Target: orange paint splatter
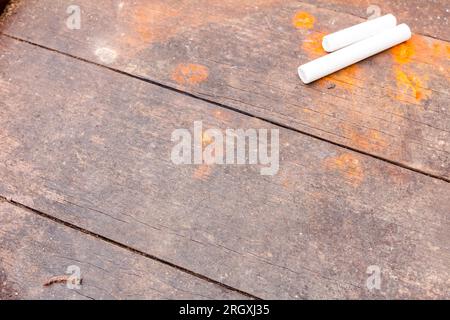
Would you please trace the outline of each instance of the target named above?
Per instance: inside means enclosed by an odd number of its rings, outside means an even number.
[[[327,54],[327,52],[323,49],[322,45],[322,41],[323,37],[327,34],[320,32],[316,32],[312,33],[303,41],[301,46],[303,51],[311,58],[314,59],[322,56]]]
[[[435,43],[432,45],[433,49],[433,55],[435,56],[439,56],[441,53],[441,45],[439,43]]]
[[[393,67],[398,91],[395,96],[396,99],[409,102],[412,98],[412,103],[426,99],[428,99],[431,95],[431,91],[423,86],[427,86],[428,78],[427,70],[421,62],[431,60],[439,71],[442,71],[444,68],[438,64],[442,61],[441,47],[439,43],[430,44],[421,36],[413,35],[413,37],[408,41],[395,47],[391,51],[393,55],[394,61],[397,65]],[[421,69],[420,76],[412,71],[410,66],[414,56],[420,63],[413,67]]]
[[[315,17],[307,12],[304,12],[300,11],[302,12],[297,12],[295,16],[293,17],[292,22],[293,26],[298,29],[312,29],[314,26],[315,21]]]
[[[404,99],[406,95],[412,95],[416,100],[420,101],[420,100],[428,98],[431,93],[430,90],[423,87],[426,81],[426,78],[417,76],[417,75],[411,72],[405,72],[399,68],[395,68],[395,72],[397,87],[401,93],[396,97],[400,99]]]
[[[448,73],[450,73],[450,45],[446,45],[439,43],[441,42],[435,42],[437,43],[433,43],[432,48],[433,50],[432,55],[433,63],[434,63],[438,66],[439,70],[447,76]]]
[[[211,166],[205,164],[201,164],[203,165],[198,166],[194,172],[193,174],[193,178],[197,180],[201,180],[206,181],[210,175],[212,171],[212,170]]]
[[[414,42],[410,40],[394,47],[391,52],[392,52],[395,62],[402,64],[408,63],[412,60],[411,59],[415,54],[415,47]]]
[[[432,47],[427,40],[422,36],[417,35],[413,35],[411,39],[401,44],[394,47],[390,51],[394,59],[397,64],[405,64],[410,63],[414,59],[421,61],[427,61],[433,53]]]
[[[195,85],[205,81],[208,78],[209,74],[208,68],[204,66],[196,64],[179,64],[175,69],[172,74],[172,79],[179,84],[184,85]]]
[[[150,6],[146,5],[133,5],[125,4],[124,10],[120,10],[119,19],[125,22],[123,31],[125,31],[120,39],[124,46],[125,46],[129,49],[137,50],[138,51],[148,46],[148,44],[156,40],[163,40],[168,34],[167,29],[165,25],[170,24],[172,20],[176,19],[181,14],[179,12],[168,5],[163,3],[154,3]]]
[[[269,7],[282,1],[283,0],[202,0],[203,4],[191,1],[186,1],[178,5],[174,5],[168,1],[158,1],[154,0],[149,6],[145,1],[126,1],[122,7],[118,12],[118,17],[116,23],[118,31],[114,38],[119,40],[123,47],[127,49],[127,54],[133,55],[142,50],[149,47],[152,42],[162,42],[183,32],[190,29],[194,29],[209,23],[219,22],[238,18],[254,12],[256,5],[260,8]]]
[[[364,179],[364,175],[363,168],[361,164],[359,159],[354,155],[350,153],[344,153],[339,156],[331,158],[325,159],[325,164],[328,169],[337,171],[341,173],[355,188],[360,185]]]

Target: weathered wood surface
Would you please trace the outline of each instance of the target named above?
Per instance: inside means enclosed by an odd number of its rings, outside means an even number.
[[[262,298],[449,298],[450,184],[280,127],[280,172],[273,176],[260,176],[258,166],[208,165],[174,165],[170,159],[172,130],[180,128],[191,128],[194,120],[203,121],[205,128],[275,128],[267,123],[85,62],[2,36],[0,45],[0,195],[215,280]],[[366,287],[367,267],[375,264],[382,269],[382,290],[369,291]]]
[[[0,300],[7,299],[246,299],[247,297],[145,257],[57,223],[0,200]],[[79,267],[82,281],[80,288],[69,289],[64,283],[43,286],[55,276],[64,276],[69,266]]]
[[[42,45],[168,85],[319,137],[448,180],[450,179],[450,127],[449,96],[450,44],[446,42],[417,35],[410,41],[308,86],[302,84],[296,72],[298,65],[324,54],[320,44],[322,34],[362,21],[359,17],[293,1],[266,0],[190,1],[174,2],[163,0],[149,2],[142,0],[131,3],[120,1],[77,1],[82,10],[80,31],[66,28],[66,7],[73,2],[66,0],[46,1],[28,1],[3,25],[3,32]],[[417,23],[411,22],[413,30]]]
[[[406,23],[414,27],[414,32],[443,40],[450,41],[450,8],[448,0],[435,0],[431,1],[427,0],[379,0],[375,1],[371,0],[300,0],[304,2],[323,8],[327,8],[339,12],[344,12],[353,14],[362,18],[368,18],[378,13],[382,14],[395,13],[399,23]]]

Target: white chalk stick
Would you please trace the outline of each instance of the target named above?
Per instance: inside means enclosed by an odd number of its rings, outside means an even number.
[[[384,30],[389,29],[397,25],[397,21],[396,17],[391,14],[388,14],[381,17],[358,24],[331,34],[327,35],[323,38],[322,45],[325,51],[329,52],[333,52],[342,48],[370,37]]]
[[[346,67],[358,62],[392,47],[405,41],[411,38],[411,32],[409,27],[405,23],[384,31],[376,35],[351,45],[305,64],[298,68],[298,74],[302,81],[306,84],[310,83]]]

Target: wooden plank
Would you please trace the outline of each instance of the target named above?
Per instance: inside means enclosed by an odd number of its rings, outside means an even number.
[[[152,1],[151,5],[143,0],[128,3],[116,1],[78,1],[83,13],[81,30],[70,30],[65,26],[66,8],[72,2],[67,0],[47,1],[31,1],[19,8],[16,15],[11,17],[3,28],[5,33],[127,72],[131,74],[153,80],[232,107],[262,118],[271,120],[324,139],[362,151],[422,172],[450,180],[450,131],[449,94],[450,46],[447,42],[416,35],[411,41],[308,86],[302,85],[295,70],[300,64],[324,54],[320,46],[321,35],[363,21],[355,16],[292,1],[186,1],[182,2]]]
[[[380,13],[381,15],[389,13],[394,13],[400,23],[407,23],[413,28],[414,32],[447,41],[450,41],[450,10],[448,0],[427,1],[419,0],[380,0],[376,1],[368,0],[359,0],[355,1],[341,0],[300,0],[303,2],[336,11],[349,13],[363,18],[367,18],[375,14]]]
[[[260,165],[175,165],[169,160],[172,148],[171,133],[177,128],[192,128],[194,121],[203,121],[204,128],[274,129],[273,125],[121,74],[25,43],[2,37],[0,48],[0,177],[0,195],[172,263],[262,298],[449,298],[449,234],[450,184],[287,130],[280,128],[280,171],[274,176],[260,176]],[[367,268],[373,264],[382,268],[382,290],[369,291],[366,286]]]
[[[91,236],[39,216],[23,209],[0,200],[0,300],[7,299],[246,299],[247,297],[150,259],[144,257]],[[69,266],[80,271],[81,283],[79,288],[70,288],[63,283],[44,286],[48,281],[56,276],[65,276]]]

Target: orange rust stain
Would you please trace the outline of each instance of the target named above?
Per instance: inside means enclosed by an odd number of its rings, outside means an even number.
[[[306,12],[302,11],[296,13],[292,20],[292,23],[295,28],[302,29],[312,29],[314,26],[315,21],[315,17],[312,15]]]
[[[172,74],[172,79],[179,84],[184,85],[194,85],[199,84],[203,82],[208,78],[209,74],[208,68],[204,66],[196,64],[179,64],[175,69]]]
[[[197,167],[193,174],[193,178],[197,180],[202,180],[204,181],[208,179],[212,171],[212,170],[211,166],[204,164],[202,164]]]
[[[364,171],[359,159],[350,153],[344,153],[336,157],[325,159],[325,164],[328,169],[337,171],[341,173],[355,188],[360,185],[364,179]]]
[[[326,54],[328,53],[323,49],[322,45],[322,41],[323,37],[327,34],[320,32],[315,32],[313,33],[312,33],[303,41],[301,46],[303,51],[312,59],[317,58]]]
[[[400,90],[401,94],[397,95],[397,98],[400,99],[404,98],[405,96],[412,95],[416,100],[420,101],[424,99],[428,98],[432,91],[423,87],[426,83],[426,77],[421,77],[412,72],[406,72],[399,68],[395,68],[395,72],[397,87]]]

